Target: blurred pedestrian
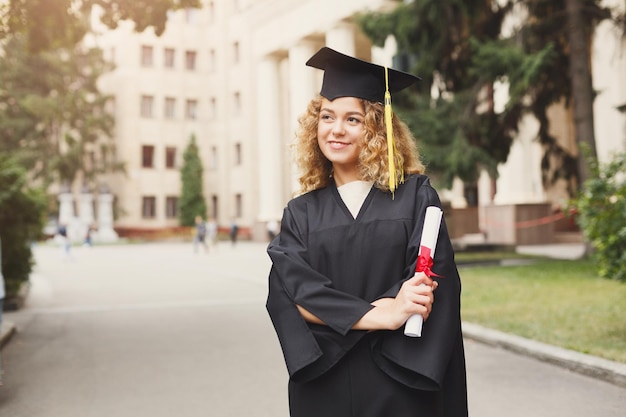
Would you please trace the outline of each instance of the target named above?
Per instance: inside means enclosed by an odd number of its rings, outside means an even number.
[[[58,230],[58,234],[62,249],[62,255],[64,260],[72,260],[71,249],[71,242],[68,235],[68,231],[67,227],[64,223],[60,223]]]
[[[218,237],[218,226],[215,218],[211,216],[207,222],[207,241],[210,248],[217,249]]]
[[[202,245],[207,253],[209,249],[205,240],[206,238],[206,225],[202,217],[198,215],[195,218],[195,224],[196,234],[194,238],[194,252],[197,253],[199,245]]]
[[[237,240],[239,227],[236,221],[237,220],[233,218],[231,221],[230,232],[230,239],[233,246],[236,244]]]
[[[90,224],[87,227],[83,244],[83,246],[87,247],[91,247],[93,244],[92,235],[95,228],[94,226]]]
[[[278,222],[274,219],[268,221],[266,226],[268,235],[268,238],[270,242],[274,239],[277,233],[278,229]]]

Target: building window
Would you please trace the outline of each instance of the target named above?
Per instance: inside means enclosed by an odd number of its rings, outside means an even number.
[[[194,8],[186,8],[185,11],[185,17],[186,23],[190,24],[194,24],[198,22],[198,9]]]
[[[240,143],[236,143],[235,146],[234,165],[241,165],[242,161],[242,156],[241,145]]]
[[[165,48],[164,53],[164,67],[167,68],[174,68],[175,66],[175,50],[172,48]]]
[[[215,8],[214,1],[210,1],[207,6],[208,14],[208,20],[210,24],[213,24],[215,20]]]
[[[217,119],[217,99],[214,97],[213,96],[210,100],[209,105],[209,117],[212,121],[213,120]]]
[[[242,211],[243,206],[242,199],[242,195],[240,194],[236,194],[235,197],[235,217],[239,217],[238,218],[242,217],[243,213],[243,209]]]
[[[187,100],[186,103],[186,108],[185,115],[187,119],[191,119],[193,120],[197,119],[197,109],[198,105],[197,100]]]
[[[156,196],[144,196],[142,199],[142,217],[146,219],[151,219],[156,217]]]
[[[141,45],[141,66],[144,67],[152,67],[153,65],[153,49],[151,46],[147,46],[143,45],[142,47]]]
[[[185,54],[185,68],[188,70],[195,70],[196,66],[196,52],[194,51],[186,51]]]
[[[239,92],[235,92],[233,96],[233,112],[235,116],[237,116],[241,115],[241,106],[242,108],[241,101],[241,95]]]
[[[164,117],[167,119],[174,119],[175,117],[175,111],[176,99],[171,97],[166,97],[165,100],[164,113]]]
[[[142,167],[145,168],[153,168],[154,166],[154,150],[155,150],[154,146],[150,145],[146,145],[142,146]]]
[[[212,212],[212,217],[216,219],[218,218],[218,196],[216,195],[212,195],[211,199],[212,203],[212,208],[211,206]]]
[[[209,72],[215,72],[215,71],[217,67],[217,63],[216,58],[217,60],[215,53],[215,49],[211,49],[209,52]]]
[[[141,106],[140,113],[141,111],[141,116],[145,118],[152,118],[153,116],[153,104],[154,100],[153,96],[143,95],[141,98]]]
[[[478,204],[478,188],[476,184],[467,184],[465,185],[464,186],[464,196],[466,200],[469,207],[476,207]]]
[[[240,46],[239,42],[234,42],[233,45],[233,64],[235,65],[239,64],[240,58]]]
[[[209,163],[209,169],[215,170],[218,166],[218,152],[217,147],[213,146],[214,147],[211,147]]]
[[[166,205],[165,210],[166,214],[166,218],[170,219],[179,217],[178,216],[178,197],[173,196],[170,196],[166,197]]]
[[[165,164],[166,168],[170,168],[171,169],[176,167],[176,148],[174,147],[166,147],[165,152]]]

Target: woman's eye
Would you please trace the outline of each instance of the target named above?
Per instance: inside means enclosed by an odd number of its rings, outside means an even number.
[[[348,122],[356,124],[361,123],[361,120],[359,118],[353,117],[349,117],[348,120]]]
[[[320,117],[321,120],[330,120],[332,118],[330,114],[321,114]]]

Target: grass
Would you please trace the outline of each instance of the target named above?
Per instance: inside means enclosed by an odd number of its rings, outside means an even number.
[[[597,276],[596,267],[591,260],[559,260],[537,259],[534,264],[518,266],[489,266],[460,268],[463,289],[462,296],[462,316],[465,321],[572,350],[626,363],[626,283],[601,278]],[[458,256],[456,260],[462,263],[463,256]]]

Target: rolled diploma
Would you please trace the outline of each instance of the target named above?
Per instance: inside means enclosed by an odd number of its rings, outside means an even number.
[[[428,206],[426,212],[418,256],[422,253],[422,248],[426,247],[430,249],[430,254],[431,258],[434,258],[435,250],[440,228],[441,220],[443,212],[439,207],[433,206]],[[405,325],[404,335],[411,337],[421,337],[421,334],[423,322],[423,317],[418,314],[410,316]],[[423,271],[415,271],[419,273]]]

